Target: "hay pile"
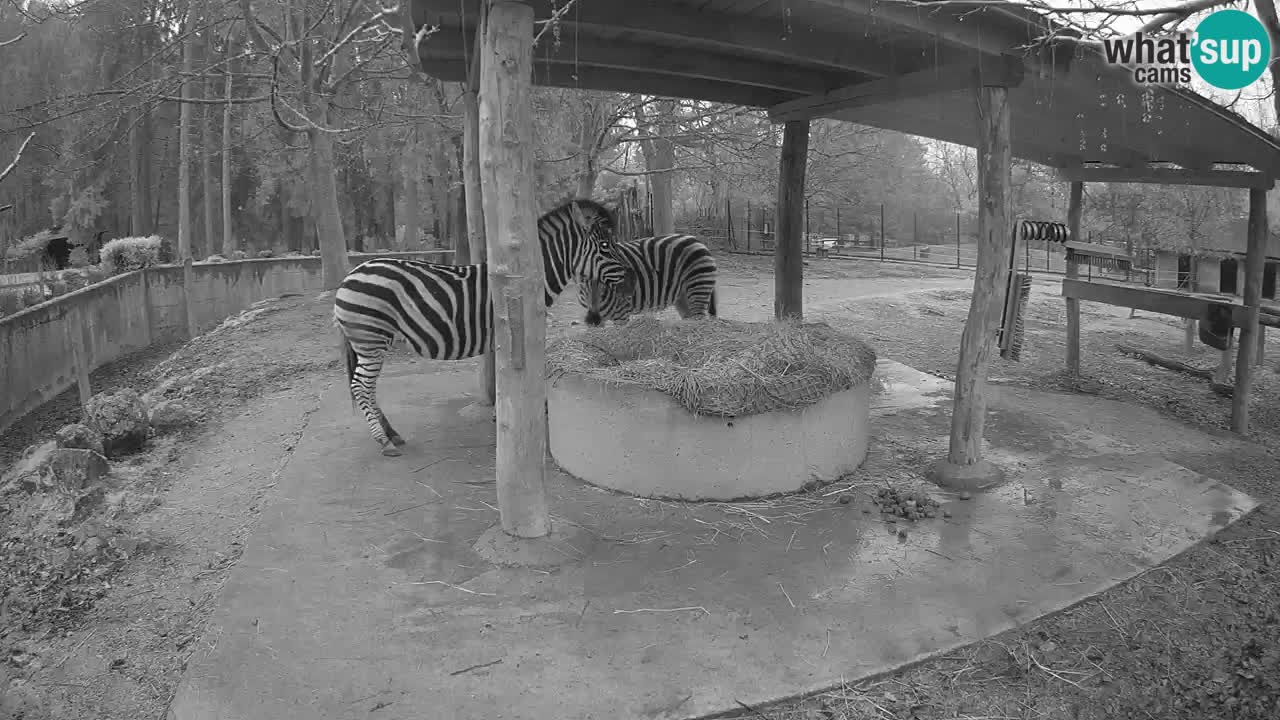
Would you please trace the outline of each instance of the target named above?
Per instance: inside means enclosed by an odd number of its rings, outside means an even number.
[[[867,382],[875,369],[875,351],[857,338],[835,331],[825,324],[747,323],[719,319],[661,322],[653,315],[643,315],[606,327],[586,329],[582,334],[555,338],[548,347],[547,366],[549,379],[568,373],[580,374],[604,383],[637,385],[667,393],[697,416],[737,417],[784,409],[797,409],[817,402],[830,395]]]

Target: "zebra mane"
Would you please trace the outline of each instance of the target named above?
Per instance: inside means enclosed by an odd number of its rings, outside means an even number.
[[[618,227],[615,214],[609,207],[595,200],[588,198],[570,198],[546,213],[544,217],[550,217],[563,214],[572,215],[572,205],[577,204],[585,216],[594,216],[600,218],[606,224],[609,231],[614,232]]]

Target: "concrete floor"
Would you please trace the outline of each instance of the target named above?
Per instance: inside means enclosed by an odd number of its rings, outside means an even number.
[[[692,505],[628,498],[587,487],[557,472],[547,473],[553,519],[570,533],[560,547],[566,564],[552,571],[496,568],[480,559],[472,545],[496,520],[491,421],[459,414],[475,378],[473,363],[424,365],[432,372],[385,377],[383,407],[410,443],[401,459],[380,456],[341,388],[332,388],[307,429],[225,591],[171,709],[171,720],[248,720],[370,718],[648,720],[686,718],[798,694],[886,670],[987,636],[1063,608],[1168,559],[1253,508],[1252,499],[1163,458],[1175,452],[1228,453],[1235,440],[1206,436],[1134,407],[1092,398],[1004,388],[992,392],[988,455],[1009,470],[1009,484],[966,501],[937,493],[953,517],[896,524],[883,522],[862,497],[846,505],[818,495],[738,505]],[[877,374],[886,390],[873,405],[872,449],[861,475],[864,482],[902,476],[945,450],[950,386],[884,360]]]

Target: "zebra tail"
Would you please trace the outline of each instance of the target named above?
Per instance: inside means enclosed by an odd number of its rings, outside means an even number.
[[[357,411],[356,402],[352,388],[357,361],[357,355],[352,345],[346,337],[342,335],[341,339],[342,347],[344,352],[347,378],[347,383],[351,400],[353,413]]]

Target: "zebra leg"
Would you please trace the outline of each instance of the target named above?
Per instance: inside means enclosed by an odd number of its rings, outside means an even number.
[[[357,405],[364,415],[369,428],[375,440],[382,449],[382,454],[388,456],[398,456],[402,453],[398,448],[406,443],[391,426],[376,401],[376,383],[384,362],[385,348],[380,348],[369,354],[359,355],[354,372],[351,378],[351,393]]]

